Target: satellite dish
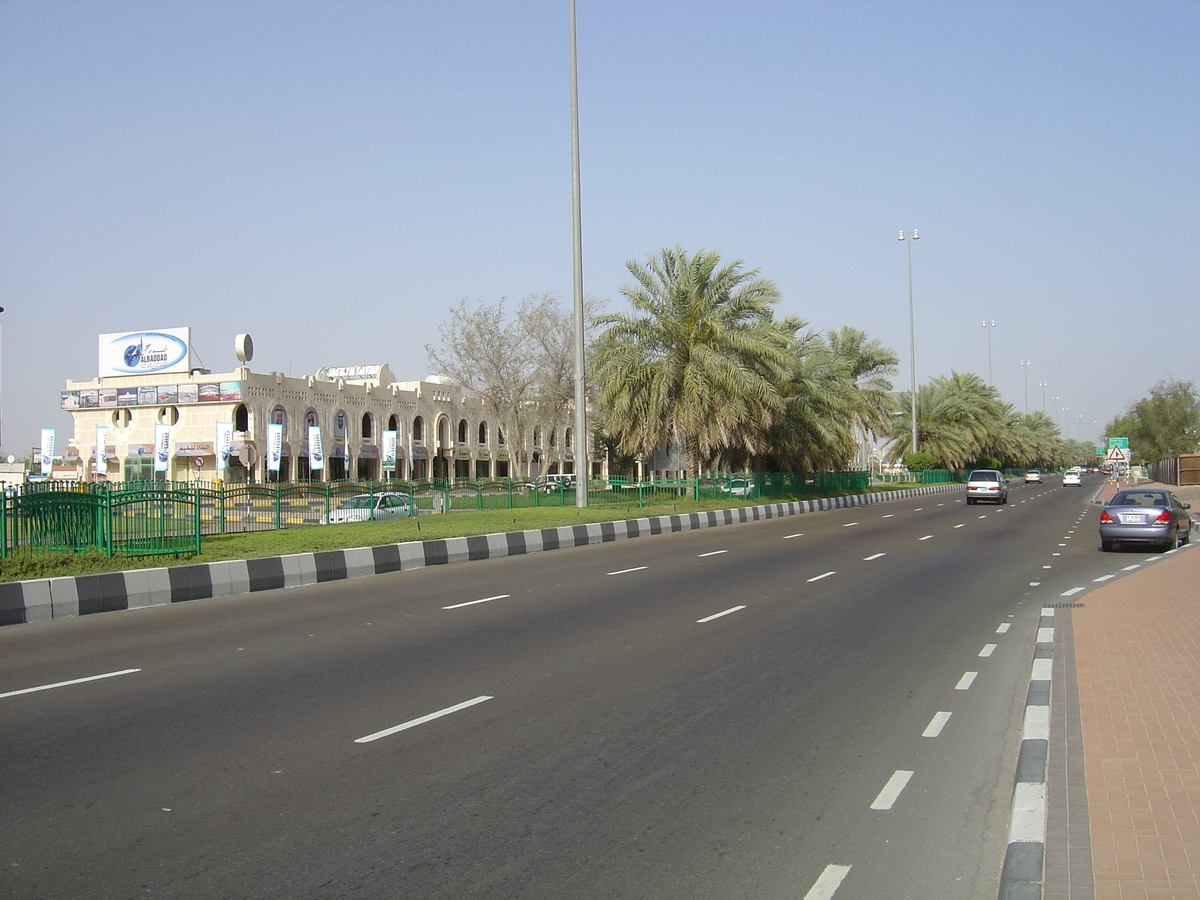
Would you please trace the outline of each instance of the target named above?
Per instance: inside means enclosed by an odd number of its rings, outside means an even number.
[[[15,456],[14,456],[10,454],[7,458],[7,463],[11,464],[15,462]]]
[[[235,337],[235,354],[238,360],[244,363],[250,361],[253,356],[253,342],[250,334],[240,334]]]

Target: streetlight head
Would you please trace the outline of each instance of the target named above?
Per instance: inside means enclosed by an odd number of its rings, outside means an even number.
[[[905,240],[905,234],[903,230],[899,230],[898,240],[903,241]]]
[[[916,229],[914,229],[912,233],[912,239],[914,240],[919,239],[919,235]]]

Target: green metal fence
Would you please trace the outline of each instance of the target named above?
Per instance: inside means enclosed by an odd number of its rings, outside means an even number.
[[[537,479],[296,482],[245,484],[152,481],[86,484],[38,481],[6,495],[0,515],[0,559],[15,551],[76,552],[95,549],[105,553],[170,554],[200,553],[202,536],[271,530],[321,524],[346,501],[370,511],[365,518],[376,518],[375,502],[381,494],[399,495],[406,502],[394,504],[412,515],[470,509],[507,509],[575,506],[575,482],[569,475]],[[632,481],[620,478],[588,481],[588,505],[633,508],[682,500],[754,500],[826,495],[868,490],[872,479],[867,471],[821,473],[767,473],[718,475],[695,479]],[[925,484],[960,479],[953,472],[924,472]]]
[[[0,505],[0,558],[6,558],[14,552],[49,553],[98,551],[110,557],[115,554],[162,555],[198,554],[200,550],[200,492],[198,488],[163,485],[115,489],[100,485],[59,487],[49,483],[29,485],[20,492],[6,492]]]

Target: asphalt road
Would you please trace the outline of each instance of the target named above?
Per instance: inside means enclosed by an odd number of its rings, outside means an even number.
[[[1089,501],[1099,484],[1094,478],[1079,488],[1014,484],[1009,506],[964,506],[960,493],[325,585],[1,629],[0,641],[0,896],[11,898],[793,898],[995,898],[1003,852],[1017,746],[1039,607],[1074,586],[1121,572],[1128,555],[1099,553]]]

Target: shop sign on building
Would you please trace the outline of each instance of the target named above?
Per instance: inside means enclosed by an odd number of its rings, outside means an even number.
[[[176,328],[156,331],[103,334],[99,336],[99,374],[102,378],[107,376],[156,374],[171,372],[190,372],[191,365],[190,328]]]

